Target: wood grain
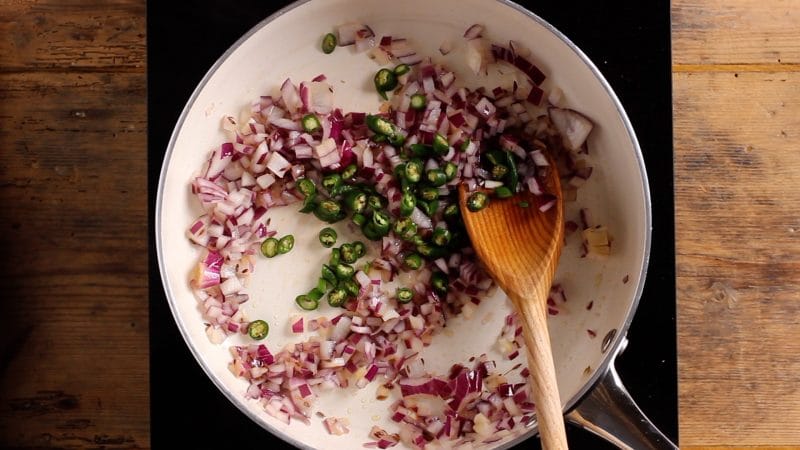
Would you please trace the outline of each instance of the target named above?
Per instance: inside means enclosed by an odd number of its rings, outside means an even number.
[[[4,297],[0,311],[3,321],[0,391],[0,448],[149,448],[149,411],[147,285],[146,106],[144,1],[94,2],[93,1],[8,1],[0,4],[0,143],[2,150],[0,162],[0,238],[5,257],[0,260],[0,280]]]
[[[800,64],[800,19],[797,1],[767,2],[740,0],[735,2],[682,0],[673,2],[673,85],[677,291],[678,310],[679,412],[680,439],[682,448],[745,448],[799,448],[800,442],[800,305],[797,287],[800,281],[800,170]]]

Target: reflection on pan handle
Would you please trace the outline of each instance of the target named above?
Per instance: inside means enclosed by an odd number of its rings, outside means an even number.
[[[677,448],[644,414],[634,401],[624,386],[612,362],[607,371],[598,382],[596,386],[588,393],[566,417],[568,421],[589,431],[601,437],[622,449],[645,450],[672,450]]]

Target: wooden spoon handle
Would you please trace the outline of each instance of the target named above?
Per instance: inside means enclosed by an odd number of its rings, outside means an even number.
[[[511,298],[520,313],[527,350],[533,397],[536,407],[538,426],[543,448],[549,450],[563,450],[568,449],[562,408],[557,383],[547,323],[546,306],[546,297],[549,286],[542,289],[543,293],[537,292],[536,295],[545,295],[544,299],[524,298]]]

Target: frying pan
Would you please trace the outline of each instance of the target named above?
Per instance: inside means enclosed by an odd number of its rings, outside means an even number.
[[[578,207],[590,206],[596,222],[606,224],[614,236],[612,256],[581,258],[579,244],[567,242],[556,279],[566,290],[570,299],[550,321],[559,387],[568,419],[624,448],[675,448],[642,414],[625,390],[614,369],[614,360],[626,344],[625,335],[642,292],[650,246],[651,213],[647,178],[635,134],[619,101],[596,67],[575,45],[542,19],[510,2],[481,0],[424,2],[420,1],[317,0],[295,3],[264,20],[233,45],[208,72],[189,100],[173,132],[162,168],[156,204],[156,242],[160,271],[172,314],[191,352],[216,386],[252,420],[293,445],[304,448],[361,447],[371,424],[385,421],[388,405],[374,401],[374,390],[325,395],[318,407],[350,416],[355,425],[347,436],[330,437],[318,422],[286,426],[270,418],[257,403],[245,399],[246,383],[228,372],[228,345],[240,343],[233,338],[221,345],[211,344],[205,335],[203,322],[188,284],[189,274],[200,253],[184,236],[186,228],[201,212],[189,193],[189,179],[201,166],[209,149],[221,142],[220,117],[236,114],[253,99],[274,89],[288,76],[298,82],[324,72],[331,80],[339,80],[335,102],[346,110],[373,111],[377,104],[367,82],[377,65],[347,49],[338,49],[330,63],[317,47],[319,37],[341,23],[360,19],[379,33],[408,36],[423,54],[434,55],[443,40],[457,38],[473,23],[483,23],[493,41],[506,42],[512,39],[531,49],[538,65],[563,92],[566,105],[582,111],[597,124],[589,142],[594,173],[576,203],[568,205],[567,216],[576,217]],[[306,287],[321,257],[308,245],[299,245],[279,266],[258,264],[247,315],[268,318],[273,327],[269,345],[278,347],[295,339],[279,325],[297,312],[291,300]],[[428,349],[427,361],[440,361],[441,368],[491,350],[509,306],[500,293],[482,303],[476,315],[481,321],[455,320],[448,335],[439,336]],[[295,234],[299,243],[310,242],[320,225],[287,209],[271,211],[274,228]],[[499,449],[508,447],[535,433],[535,426],[526,434],[499,444]],[[458,71],[459,61],[445,62]]]

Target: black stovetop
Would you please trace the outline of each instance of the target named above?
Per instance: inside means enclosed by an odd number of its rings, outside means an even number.
[[[673,441],[677,442],[677,392],[672,155],[671,84],[669,0],[643,2],[628,0],[617,2],[578,1],[565,3],[519,2],[561,30],[593,60],[610,83],[626,109],[640,141],[649,176],[653,211],[652,253],[643,297],[628,335],[630,344],[617,363],[621,376],[640,407]],[[151,230],[158,176],[171,131],[194,88],[217,58],[248,29],[287,3],[261,0],[211,0],[184,2],[148,1],[149,190]],[[183,448],[215,448],[290,447],[248,419],[217,390],[191,355],[172,318],[161,283],[153,243],[150,253],[151,436],[153,448],[172,448],[177,436]],[[577,449],[614,448],[585,431],[568,428],[570,445]]]

